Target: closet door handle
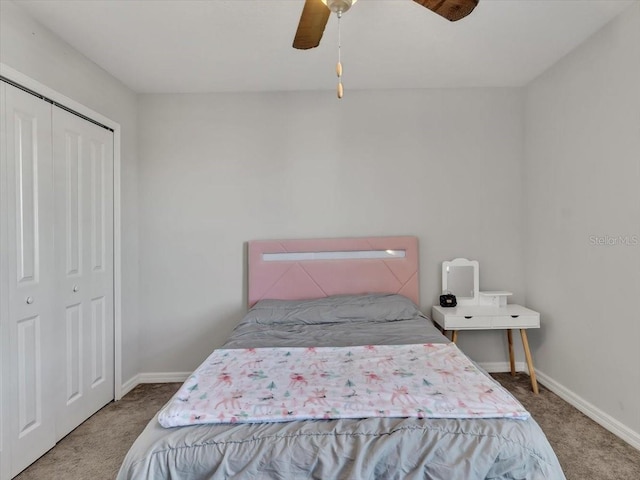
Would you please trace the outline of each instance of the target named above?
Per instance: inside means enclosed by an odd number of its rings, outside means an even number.
[[[33,297],[29,296],[26,299],[26,303],[30,305],[30,303],[31,305],[34,301]]]
[[[74,293],[79,291],[79,287],[76,285],[74,285],[72,290],[73,290]]]
[[[471,316],[465,316],[465,319],[470,319],[474,317]]]
[[[520,316],[518,315],[511,315],[512,318],[517,318]]]

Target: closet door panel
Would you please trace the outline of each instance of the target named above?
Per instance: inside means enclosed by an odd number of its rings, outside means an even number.
[[[89,247],[90,271],[92,282],[92,289],[90,309],[91,327],[91,356],[90,360],[91,370],[88,377],[91,388],[109,392],[108,401],[113,398],[113,278],[113,135],[106,130],[98,131],[94,129],[94,133],[102,133],[101,137],[90,139],[90,203],[89,218],[90,236]]]
[[[69,406],[81,398],[83,389],[83,366],[84,362],[82,356],[83,352],[82,343],[83,338],[82,329],[82,304],[75,304],[66,307],[65,312],[65,331],[66,335],[65,342],[65,375],[66,379],[65,392],[65,401]]]
[[[95,388],[108,379],[109,375],[109,367],[107,360],[109,347],[106,343],[110,337],[107,334],[107,328],[109,323],[106,317],[106,306],[103,297],[92,300],[91,311],[91,360],[90,358],[91,373],[89,379],[92,388]]]
[[[55,237],[59,247],[57,271],[58,301],[56,312],[60,345],[64,345],[65,365],[61,388],[66,393],[63,401],[59,404],[56,419],[56,437],[61,438],[113,398],[113,136],[111,132],[54,106],[53,113],[54,138],[55,218]]]
[[[53,180],[51,138],[51,105],[12,86],[5,86],[4,124],[6,149],[4,166],[8,215],[6,219],[7,266],[8,326],[3,324],[3,332],[8,330],[9,344],[9,370],[3,369],[3,376],[12,387],[6,395],[8,412],[12,412],[9,439],[11,446],[11,476],[18,473],[54,445],[55,437],[51,379],[54,373],[55,355],[51,340],[53,336],[54,267],[53,208]]]

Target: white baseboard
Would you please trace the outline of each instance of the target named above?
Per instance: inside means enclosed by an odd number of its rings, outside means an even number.
[[[539,370],[536,370],[536,374],[539,381],[544,386],[600,425],[626,442],[640,451],[640,433],[634,431],[606,413],[601,410]]]
[[[121,397],[123,397],[132,390],[140,383],[139,379],[140,375],[136,374],[131,378],[127,381],[122,384],[121,389]],[[120,399],[115,399],[118,400]]]
[[[140,373],[135,375],[122,385],[121,389],[122,391],[122,396],[126,395],[138,385],[148,383],[180,383],[185,381],[192,372],[160,372],[158,373]]]
[[[183,382],[194,372],[190,371],[188,372],[171,372],[149,373],[143,373],[139,374],[139,383],[170,383]]]

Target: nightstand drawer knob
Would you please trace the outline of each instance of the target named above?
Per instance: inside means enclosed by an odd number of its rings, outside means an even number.
[[[512,318],[517,318],[520,316],[518,315],[511,315]]]
[[[474,317],[471,316],[465,316],[466,319],[470,319]]]

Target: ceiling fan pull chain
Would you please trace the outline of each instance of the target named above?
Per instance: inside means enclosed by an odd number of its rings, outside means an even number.
[[[341,12],[337,12],[338,20],[338,61],[336,67],[336,72],[338,79],[337,92],[337,96],[340,100],[343,96],[343,87],[341,79],[342,75],[341,52]]]

